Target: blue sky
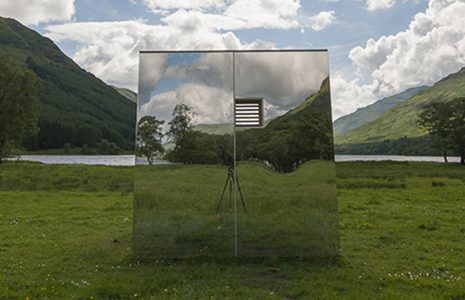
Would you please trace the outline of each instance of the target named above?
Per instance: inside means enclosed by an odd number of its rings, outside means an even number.
[[[317,0],[311,1],[293,0],[125,0],[9,0],[0,2],[0,15],[14,17],[23,23],[54,40],[61,49],[81,66],[107,82],[116,85],[137,90],[138,51],[152,49],[181,49],[329,48],[333,103],[333,113],[336,118],[382,97],[391,95],[417,85],[431,84],[465,65],[465,0]]]

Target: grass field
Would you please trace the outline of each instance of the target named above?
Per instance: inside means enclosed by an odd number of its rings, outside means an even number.
[[[465,299],[465,168],[454,165],[399,163],[337,163],[341,245],[341,257],[335,265],[322,265],[298,260],[256,259],[239,260],[229,259],[207,259],[159,260],[144,264],[131,257],[133,168],[74,166],[47,166],[30,163],[5,163],[0,166],[0,299],[68,299],[72,298],[89,299],[296,299]]]

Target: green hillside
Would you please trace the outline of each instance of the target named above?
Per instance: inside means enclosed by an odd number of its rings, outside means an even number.
[[[427,86],[422,86],[409,89],[401,93],[381,99],[365,107],[360,108],[355,111],[336,120],[333,125],[335,137],[337,143],[337,137],[343,134],[375,120],[382,116],[395,106],[427,88]]]
[[[233,124],[231,123],[220,123],[216,124],[200,124],[194,125],[193,129],[197,131],[209,134],[221,135],[226,134],[232,134],[233,130]]]
[[[420,92],[409,99],[397,105],[380,118],[366,124],[338,137],[336,141],[338,145],[373,143],[381,142],[387,140],[397,140],[403,138],[417,138],[426,135],[426,132],[417,126],[418,115],[422,110],[425,105],[435,101],[449,101],[455,98],[465,96],[465,67],[461,70],[442,79],[431,87]]]
[[[125,97],[135,103],[137,103],[137,93],[136,93],[129,89],[116,87],[113,87],[119,94]]]
[[[61,148],[66,143],[79,147],[85,144],[90,147],[95,147],[102,139],[106,139],[125,149],[133,149],[134,141],[134,130],[136,105],[90,73],[82,69],[62,52],[51,40],[24,26],[15,20],[0,17],[0,52],[5,54],[15,59],[23,66],[31,70],[37,75],[41,82],[39,93],[40,102],[39,121],[40,132],[37,137],[26,142],[25,146],[31,150],[55,148]]]

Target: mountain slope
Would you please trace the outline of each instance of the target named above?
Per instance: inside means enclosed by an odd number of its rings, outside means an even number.
[[[395,140],[406,137],[413,138],[424,136],[427,133],[417,125],[418,115],[423,109],[424,106],[435,101],[449,101],[455,98],[465,96],[465,68],[462,69],[456,73],[450,75],[434,84],[433,86],[422,91],[405,101],[399,104],[394,107],[382,117],[344,134],[338,137],[337,144],[358,144],[378,142],[386,140]]]
[[[137,103],[137,93],[136,93],[129,89],[116,87],[113,86],[114,89],[121,95],[128,99],[132,102]]]
[[[333,125],[334,129],[334,133],[336,138],[341,135],[354,129],[364,125],[379,118],[389,111],[393,107],[427,88],[427,86],[422,86],[409,89],[401,93],[388,97],[379,100],[365,107],[357,109],[356,111],[350,114],[344,116],[336,120]]]
[[[135,104],[121,95],[114,89],[80,67],[60,51],[51,40],[24,26],[15,20],[0,17],[0,52],[16,59],[19,63],[33,71],[39,78],[41,82],[39,93],[40,104],[39,119],[40,131],[38,137],[27,142],[26,146],[31,149],[61,148],[66,142],[75,146],[81,146],[85,144],[92,148],[102,139],[107,139],[126,149],[132,149],[134,144]]]

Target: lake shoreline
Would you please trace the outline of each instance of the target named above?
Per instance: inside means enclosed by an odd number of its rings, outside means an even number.
[[[126,166],[128,167],[138,165],[146,165],[147,161],[142,158],[136,158],[135,155],[19,155],[4,159],[10,161],[26,161],[37,162],[45,164],[76,164],[93,165],[116,166]],[[393,162],[413,162],[438,163],[445,164],[444,160],[442,156],[412,156],[390,155],[335,155],[335,161],[338,162]],[[448,157],[450,164],[455,164],[460,162],[460,157]],[[156,160],[155,165],[161,165],[170,164],[170,162],[162,160]]]

